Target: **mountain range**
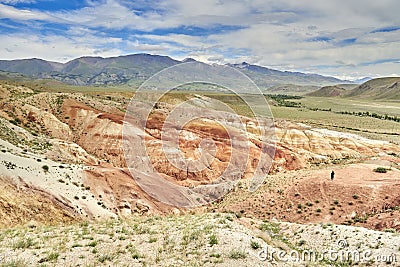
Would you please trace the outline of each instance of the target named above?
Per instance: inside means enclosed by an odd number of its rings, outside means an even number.
[[[77,58],[65,63],[54,62],[36,58],[15,60],[0,60],[0,71],[20,74],[36,79],[52,79],[60,81],[64,83],[76,85],[111,85],[122,84],[137,85],[141,83],[163,69],[183,62],[194,61],[194,59],[186,59],[181,61],[173,59],[167,56],[144,54],[135,54],[131,55],[105,58],[101,57],[83,57]],[[299,72],[281,71],[243,62],[239,64],[226,64],[226,65],[237,69],[248,75],[261,89],[284,84],[310,85],[319,86],[331,85],[348,82],[333,77],[329,77],[316,74],[308,74]]]

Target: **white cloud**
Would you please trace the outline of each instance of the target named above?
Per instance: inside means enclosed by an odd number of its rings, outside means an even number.
[[[9,4],[13,5],[21,3],[36,3],[36,1],[34,0],[0,0],[0,3]]]
[[[166,42],[173,43],[177,44],[180,48],[185,47],[183,48],[197,49],[201,48],[204,49],[207,44],[207,37],[193,36],[182,34],[178,34],[158,35],[145,34],[143,35],[137,35],[134,37],[147,40],[154,42]]]
[[[7,18],[15,20],[52,20],[51,16],[48,15],[42,12],[37,11],[33,11],[21,9],[18,9],[14,7],[7,5],[1,4],[0,2],[0,18]]]
[[[115,0],[107,0],[98,4],[93,4],[84,8],[72,11],[60,11],[51,13],[51,15],[71,25],[82,25],[88,27],[102,27],[108,29],[122,29],[124,28],[148,31],[159,28],[163,28],[174,27],[180,24],[172,18],[168,19],[153,11],[149,11],[143,14],[138,15],[132,10]]]
[[[112,48],[116,41],[112,39],[96,38],[92,36],[81,38],[69,38],[61,36],[43,36],[19,34],[12,35],[1,35],[0,50],[0,59],[19,59],[35,57],[60,62],[65,62],[77,57],[84,55],[91,56],[116,56],[120,55],[124,52],[117,48]]]
[[[150,44],[142,43],[138,41],[134,41],[136,42],[128,42],[126,48],[132,51],[148,52],[155,53],[164,53],[166,52],[173,47],[167,44]]]

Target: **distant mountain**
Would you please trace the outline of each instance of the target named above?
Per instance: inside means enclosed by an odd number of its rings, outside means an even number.
[[[321,88],[316,91],[306,94],[307,96],[322,97],[334,97],[341,96],[346,93],[346,89],[336,85],[334,86],[325,86]]]
[[[0,60],[0,70],[10,72],[15,72],[30,76],[33,78],[41,78],[54,79],[65,83],[77,85],[90,85],[121,84],[142,82],[164,68],[172,66],[181,62],[165,56],[142,54],[135,54],[133,55],[105,58],[99,57],[84,57],[78,58],[63,64],[37,59],[11,60]]]
[[[352,81],[357,84],[361,84],[373,79],[374,78],[369,77],[366,77],[362,78]]]
[[[163,69],[181,63],[195,61],[194,59],[188,58],[182,61],[175,60],[167,56],[144,54],[135,54],[131,55],[106,58],[98,57],[81,57],[70,61],[66,63],[61,63],[46,61],[41,59],[5,60],[0,60],[0,71],[19,73],[35,79],[54,79],[65,83],[77,85],[96,85],[119,84],[128,84],[137,85],[141,83]],[[284,84],[309,85],[318,86],[331,85],[346,82],[332,77],[328,77],[315,74],[308,74],[297,72],[280,71],[256,65],[252,65],[245,62],[239,64],[226,64],[243,72],[247,75],[260,87],[264,89],[274,86]]]
[[[54,62],[46,61],[41,59],[33,58],[34,59],[11,60],[0,60],[0,70],[9,72],[13,72],[20,73],[25,75],[36,76],[42,73],[54,71],[61,70],[63,64]]]
[[[400,77],[390,77],[386,78],[381,78],[373,79],[362,84],[345,94],[345,96],[349,97],[368,98],[372,99],[389,100],[400,100]]]
[[[236,68],[240,70],[251,78],[258,86],[266,88],[278,85],[284,84],[307,85],[313,85],[317,86],[332,85],[342,83],[347,83],[350,81],[344,81],[333,77],[329,77],[316,74],[307,74],[299,72],[280,71],[256,65],[252,65],[245,62],[238,64],[226,64],[229,66]]]

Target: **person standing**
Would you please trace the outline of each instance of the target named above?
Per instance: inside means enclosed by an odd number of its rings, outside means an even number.
[[[335,171],[334,173],[333,169],[330,176],[332,181],[333,181],[335,175]]]

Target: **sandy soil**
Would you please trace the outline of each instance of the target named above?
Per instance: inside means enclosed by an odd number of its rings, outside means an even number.
[[[400,192],[400,171],[397,163],[385,160],[373,159],[365,163],[359,163],[290,172],[277,175],[270,175],[267,179],[266,184],[254,193],[247,193],[240,190],[234,192],[224,200],[213,207],[223,211],[232,210],[242,215],[263,219],[276,219],[284,221],[308,223],[306,222],[329,222],[342,224],[361,225],[375,229],[393,228],[400,229],[400,220],[399,213],[395,211],[400,204],[399,190]],[[384,166],[391,169],[386,173],[377,173],[373,169]],[[333,169],[335,173],[334,181],[330,180],[330,174]],[[384,214],[391,214],[391,217]]]

